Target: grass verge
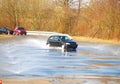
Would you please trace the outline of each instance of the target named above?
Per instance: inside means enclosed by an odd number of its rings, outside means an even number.
[[[3,38],[9,38],[13,36],[9,35],[0,35],[0,39]]]
[[[120,44],[120,41],[116,40],[107,40],[95,38],[85,37],[83,37],[79,36],[81,37],[76,36],[72,36],[74,40],[79,41],[94,42],[97,43],[103,43],[116,44]]]

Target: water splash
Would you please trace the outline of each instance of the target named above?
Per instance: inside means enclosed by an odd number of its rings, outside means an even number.
[[[7,75],[8,74],[20,76],[20,75],[27,76],[62,76],[60,75],[68,76],[72,76],[72,77],[76,76],[78,77],[83,75],[87,75],[94,76],[92,75],[103,76],[120,76],[119,72],[120,68],[120,62],[119,50],[120,50],[119,46],[116,46],[114,47],[110,45],[100,44],[89,44],[87,43],[79,44],[79,46],[76,52],[62,52],[61,48],[52,47],[50,48],[46,46],[46,40],[42,38],[42,39],[31,38],[27,38],[18,42],[9,43],[5,44],[4,45],[0,44],[0,50],[1,55],[0,62],[0,69],[2,72],[0,75],[1,76],[5,74]]]

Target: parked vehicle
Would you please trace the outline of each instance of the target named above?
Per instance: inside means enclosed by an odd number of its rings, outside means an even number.
[[[14,30],[13,36],[14,35],[27,35],[27,33],[24,27],[16,27]]]
[[[69,50],[76,50],[76,49],[78,45],[74,40],[72,40],[70,36],[65,34],[61,34],[59,35],[51,35],[48,39],[46,44],[50,47],[52,46],[59,47],[63,47],[61,48],[68,51]]]
[[[10,29],[6,27],[0,27],[0,34],[13,34],[13,30]]]

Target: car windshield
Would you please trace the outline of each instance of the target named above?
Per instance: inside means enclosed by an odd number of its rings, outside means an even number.
[[[60,38],[62,41],[66,41],[71,40],[71,38],[67,36],[60,36]]]
[[[22,27],[18,27],[17,30],[24,30],[24,28]]]

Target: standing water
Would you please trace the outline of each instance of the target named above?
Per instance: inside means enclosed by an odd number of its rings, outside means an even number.
[[[60,77],[60,76],[68,78],[92,78],[111,77],[120,80],[120,45],[101,44],[89,43],[84,43],[80,42],[78,43],[79,45],[76,52],[64,52],[60,49],[62,48],[56,48],[54,47],[50,48],[46,46],[46,38],[29,38],[25,37],[23,40],[23,37],[13,37],[12,40],[7,39],[9,40],[6,41],[8,42],[0,41],[0,77]]]

